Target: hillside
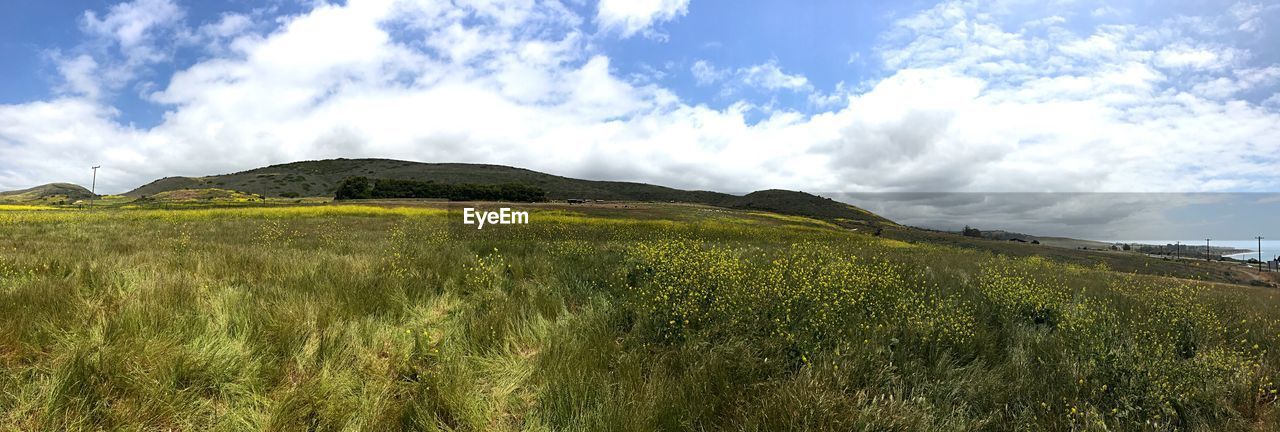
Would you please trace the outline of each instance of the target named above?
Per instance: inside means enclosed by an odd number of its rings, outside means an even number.
[[[0,192],[0,202],[17,203],[69,204],[78,200],[93,198],[93,193],[79,185],[68,183],[51,183],[27,189],[4,192]]]
[[[1036,241],[1047,246],[1076,249],[1082,248],[1089,249],[1110,249],[1112,243],[1063,237],[1042,236],[999,230],[981,230],[982,238],[997,240],[1008,241],[1017,239],[1027,242]]]
[[[740,197],[727,198],[720,202],[721,206],[733,208],[758,210],[782,213],[800,214],[812,217],[829,220],[870,221],[883,223],[889,221],[873,213],[857,207],[827,198],[801,192],[773,189],[750,193]]]
[[[236,191],[214,188],[204,189],[181,189],[162,192],[135,200],[134,204],[159,203],[227,203],[260,202],[264,199],[260,196],[254,195]]]
[[[861,209],[825,198],[801,192],[778,190],[761,191],[742,196],[706,191],[689,191],[642,183],[584,180],[558,176],[520,168],[496,165],[451,163],[426,163],[381,159],[333,159],[282,164],[229,174],[201,177],[169,177],[157,180],[124,194],[133,197],[150,196],[172,190],[213,188],[239,191],[268,197],[315,196],[331,196],[339,182],[353,176],[451,183],[491,184],[515,183],[533,186],[546,190],[549,199],[581,198],[593,200],[668,201],[698,203],[732,208],[749,209],[867,224],[892,224],[888,220]]]

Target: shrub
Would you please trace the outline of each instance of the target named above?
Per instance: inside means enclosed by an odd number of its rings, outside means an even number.
[[[478,200],[536,202],[546,200],[546,193],[541,188],[518,184],[499,184],[495,185],[473,184],[451,184],[393,179],[382,179],[370,180],[364,177],[352,177],[343,181],[335,194],[335,199],[390,198],[409,198],[446,199],[456,201],[474,201]]]
[[[368,178],[362,177],[350,177],[342,181],[336,189],[335,196],[335,200],[360,199],[367,199],[373,197],[373,185]]]

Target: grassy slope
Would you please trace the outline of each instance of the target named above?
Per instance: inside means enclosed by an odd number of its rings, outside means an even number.
[[[53,183],[22,190],[0,192],[0,203],[58,204],[63,203],[68,204],[80,200],[92,198],[93,194],[87,189],[81,186],[69,183]]]
[[[858,208],[800,192],[773,190],[757,192],[744,196],[705,191],[688,191],[641,183],[582,180],[552,175],[519,168],[493,165],[445,163],[423,163],[382,159],[335,159],[316,161],[306,161],[277,165],[231,174],[195,178],[185,177],[172,177],[161,179],[128,192],[127,196],[151,195],[176,189],[215,188],[235,190],[271,197],[293,194],[300,196],[331,196],[338,183],[347,177],[357,176],[451,183],[519,183],[543,188],[551,199],[580,198],[596,200],[612,200],[700,203],[733,208],[747,208],[831,219],[839,218],[862,223],[887,224],[892,222]]]
[[[1247,288],[1225,289],[1030,259],[1005,259],[981,250],[908,243],[826,228],[820,222],[683,205],[653,205],[638,210],[584,206],[539,208],[530,226],[480,232],[449,227],[441,210],[409,207],[328,206],[186,210],[0,212],[0,365],[0,429],[454,430],[811,430],[994,429],[998,430],[1139,429],[1267,430],[1279,422],[1274,406],[1280,347],[1280,307],[1273,291]]]

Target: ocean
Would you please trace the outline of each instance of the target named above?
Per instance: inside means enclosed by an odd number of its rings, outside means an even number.
[[[1237,249],[1246,249],[1251,252],[1228,255],[1224,255],[1227,257],[1244,260],[1258,257],[1258,240],[1226,240],[1220,241],[1214,240],[1209,242],[1211,247],[1229,247]],[[1180,242],[1184,245],[1197,246],[1203,246],[1205,242],[1203,238],[1199,240],[1124,240],[1112,241],[1116,243],[1143,244],[1162,245]],[[1280,255],[1280,240],[1270,240],[1264,239],[1261,244],[1263,261],[1273,260]]]

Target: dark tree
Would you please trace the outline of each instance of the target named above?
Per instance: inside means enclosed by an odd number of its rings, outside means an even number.
[[[387,199],[398,198],[443,199],[454,201],[493,201],[538,202],[547,200],[545,191],[536,187],[519,184],[469,184],[463,183],[451,184],[395,179],[380,179],[372,180],[362,177],[353,177],[346,180],[339,186],[335,195],[335,199],[349,199],[372,198]]]
[[[962,231],[962,235],[970,237],[976,237],[978,238],[982,237],[981,231],[976,228],[972,228],[966,225]]]
[[[349,177],[342,181],[337,188],[335,195],[335,200],[360,199],[368,199],[373,197],[373,184],[367,177]]]

